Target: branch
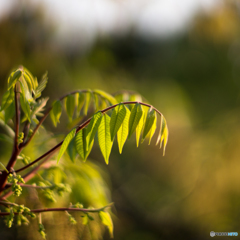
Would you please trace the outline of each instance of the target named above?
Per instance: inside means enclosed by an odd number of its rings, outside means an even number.
[[[45,157],[52,153],[55,153],[58,148],[62,145],[63,141],[62,141],[59,143],[47,152],[32,162],[25,166],[15,171],[16,173],[24,170],[38,162]],[[104,113],[114,108],[120,104],[128,105],[129,104],[134,104],[138,103],[145,106],[153,108],[161,117],[162,115],[162,113],[154,107],[152,105],[140,102],[134,101],[130,101],[128,102],[124,102],[116,104],[102,110],[100,111],[103,113]],[[76,133],[80,131],[82,129],[88,125],[92,118],[92,117],[90,118],[82,124],[76,129]],[[49,111],[50,113],[50,110]]]
[[[29,210],[33,213],[50,212],[69,211],[67,212],[74,211],[78,211],[86,213],[91,212],[98,212],[103,211],[107,208],[113,205],[113,203],[111,203],[101,208],[94,209],[80,208],[51,208],[35,209]],[[0,212],[0,216],[6,216],[11,214],[8,212]],[[0,201],[1,204],[10,205],[16,206],[14,204],[2,201]],[[20,214],[16,212],[13,214],[17,215]]]
[[[17,87],[18,89],[18,85],[16,83],[15,88],[15,113],[16,117],[15,130],[15,143],[14,141],[15,147],[15,151],[16,151],[20,150],[18,148],[18,139],[19,133],[20,119],[20,115],[19,100],[19,93]]]
[[[46,189],[54,187],[52,186],[40,186],[27,184],[19,183],[17,184],[21,186],[22,187],[29,188],[42,189]],[[10,187],[14,184],[11,183],[9,183],[4,186],[9,187]]]

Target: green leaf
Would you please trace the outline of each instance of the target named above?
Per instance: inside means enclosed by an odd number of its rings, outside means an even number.
[[[107,227],[109,231],[110,237],[113,238],[113,224],[112,219],[109,213],[107,212],[100,211],[99,213],[99,217],[100,217],[102,223],[107,226]]]
[[[29,103],[24,97],[22,93],[20,96],[20,104],[23,111],[29,122],[31,122],[31,112]]]
[[[9,77],[8,80],[8,90],[9,90],[13,87],[14,87],[16,83],[21,76],[22,72],[21,70],[17,70],[13,72],[12,72]]]
[[[83,108],[84,115],[87,115],[90,103],[91,97],[91,93],[90,92],[86,92],[85,95],[85,101],[84,110]]]
[[[95,114],[94,115],[91,120],[86,129],[87,136],[86,137],[86,149],[88,152],[89,146],[94,138],[98,129],[99,125],[100,125],[102,116],[103,116],[101,112],[100,111]]]
[[[96,89],[94,90],[93,91],[93,92],[99,95],[107,100],[113,105],[117,104],[118,103],[116,99],[111,95],[101,90]]]
[[[70,122],[71,120],[72,122],[73,113],[74,115],[75,105],[75,96],[73,95],[68,95],[66,99],[65,105],[67,114]]]
[[[139,123],[136,128],[136,144],[138,148],[139,145],[140,137],[142,132],[145,118],[146,113],[144,111],[141,118],[139,121]]]
[[[47,84],[48,78],[47,73],[48,75],[47,71],[43,76],[41,81],[37,87],[38,82],[37,84],[37,79],[35,78],[34,80],[36,81],[34,81],[36,86],[35,93],[35,99],[40,97],[42,92],[45,88]]]
[[[95,110],[97,111],[99,108],[99,99],[97,94],[95,93],[93,93],[94,100]]]
[[[62,106],[61,101],[58,100],[54,102],[52,108],[51,113],[50,111],[50,116],[55,127],[57,126],[57,123],[61,122],[59,121],[62,111]]]
[[[74,137],[76,133],[76,128],[74,128],[65,138],[63,142],[57,158],[57,163],[58,163],[60,159],[66,150],[69,144]]]
[[[138,103],[136,103],[132,109],[131,112],[129,122],[129,133],[128,137],[129,139],[132,134],[136,129],[143,114],[142,106]]]
[[[126,141],[128,135],[129,129],[129,123],[130,113],[129,109],[125,107],[126,111],[126,114],[122,124],[119,129],[117,133],[117,138],[120,155],[122,153],[122,149]]]
[[[21,80],[20,82],[19,80],[20,84],[21,92],[23,96],[26,100],[26,101],[30,101],[29,102],[33,100],[32,97],[32,93],[30,93],[27,82],[26,81],[24,77],[22,77]]]
[[[24,71],[23,76],[28,86],[29,91],[32,92],[33,88],[32,81],[30,77],[29,77]]]
[[[5,110],[5,114],[4,118],[5,116],[4,120],[6,124],[10,118],[11,119],[14,117],[15,113],[15,102],[12,102]]]
[[[44,106],[45,108],[47,102],[49,98],[42,98],[40,99],[36,102],[35,103],[32,111],[32,115],[36,115],[35,114],[37,115],[41,113],[44,109]]]
[[[9,172],[4,165],[0,162],[0,164],[4,170],[8,173],[9,173]]]
[[[77,110],[76,115],[77,117],[80,116],[80,112],[84,104],[84,102],[85,98],[83,93],[77,93],[76,96],[76,102]]]
[[[94,141],[93,139],[90,145],[89,144],[88,150],[85,149],[87,149],[86,145],[87,147],[86,138],[87,134],[86,132],[86,128],[84,128],[80,130],[77,134],[75,138],[76,149],[80,156],[85,162],[87,158],[91,151]]]
[[[32,90],[35,90],[37,86],[38,85],[33,76],[28,69],[24,67],[23,70],[24,68],[24,74],[28,77],[30,81],[32,86]]]
[[[13,101],[14,99],[14,90],[13,88],[4,93],[2,100],[1,111],[2,111],[8,107]]]
[[[158,145],[161,139],[161,137],[163,133],[166,123],[166,122],[163,116],[161,114],[160,126],[159,133],[157,138],[156,145]],[[161,149],[161,145],[160,143],[160,147]]]
[[[162,141],[163,143],[163,155],[165,155],[165,151],[168,139],[168,133],[169,135],[168,129],[165,118],[163,116],[163,120],[162,133],[160,143],[160,148],[162,145]]]
[[[154,109],[150,108],[149,108],[146,119],[143,131],[142,139],[144,140],[147,135],[150,131],[153,125],[156,118],[156,114]]]
[[[150,146],[151,140],[156,130],[157,117],[156,119],[156,116],[153,122],[153,125],[152,125],[150,130],[147,135],[147,138],[149,138],[149,143],[148,143]]]
[[[72,162],[75,162],[76,154],[77,154],[75,146],[75,142],[74,139],[72,139],[68,146],[67,151],[68,154]]]
[[[85,213],[82,217],[81,215],[82,219],[82,223],[83,225],[87,225],[88,223],[88,215],[86,214]]]
[[[100,149],[105,160],[105,161],[107,165],[109,161],[109,157],[111,150],[113,142],[112,140],[111,142],[110,125],[110,117],[106,114],[104,114],[101,121],[98,131],[98,140],[100,148]]]
[[[126,108],[123,104],[119,104],[121,105],[116,106],[113,111],[111,117],[110,125],[111,141],[113,141],[114,137],[117,133],[123,122],[126,115]]]

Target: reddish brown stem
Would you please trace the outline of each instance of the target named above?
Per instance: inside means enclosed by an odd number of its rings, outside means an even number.
[[[15,130],[15,134],[14,145],[12,155],[6,167],[6,168],[10,173],[10,171],[14,166],[16,162],[17,158],[21,151],[21,147],[20,149],[18,145],[18,140],[20,121],[20,114],[19,97],[18,84],[16,84],[15,87],[15,113],[16,117]],[[2,192],[6,184],[7,180],[8,173],[5,171],[4,170],[0,178],[0,193]]]
[[[91,212],[93,213],[96,212],[104,211],[105,208],[109,207],[114,203],[110,203],[110,204],[101,208],[94,209],[78,208],[50,208],[36,209],[32,209],[31,212],[34,213],[50,212],[63,211],[69,211],[67,212],[73,211],[77,211],[86,213]],[[0,216],[6,216],[10,214],[9,212],[0,212]],[[16,212],[14,214],[16,215],[20,214]],[[6,201],[6,205],[8,204]],[[9,205],[11,205],[10,203]]]

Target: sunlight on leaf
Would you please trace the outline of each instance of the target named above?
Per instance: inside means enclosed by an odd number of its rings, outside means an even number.
[[[100,211],[99,214],[99,216],[103,224],[106,225],[109,231],[110,237],[113,238],[113,224],[112,219],[109,213],[107,212]]]
[[[114,137],[117,133],[123,122],[126,115],[126,108],[123,104],[119,104],[121,105],[116,106],[113,111],[111,116],[110,125],[111,141],[113,141]]]
[[[128,134],[129,126],[129,122],[130,112],[128,108],[126,108],[126,114],[122,124],[119,129],[117,133],[117,138],[120,155],[122,153],[122,149],[126,141]]]
[[[58,163],[60,159],[68,147],[69,144],[74,137],[76,133],[76,129],[74,128],[65,138],[59,152],[57,159],[57,163]]]
[[[110,127],[110,117],[106,114],[104,114],[101,121],[98,131],[98,140],[100,148],[101,151],[107,165],[109,162],[109,157],[111,150],[113,142],[112,140],[111,142]]]
[[[136,129],[143,114],[142,106],[138,103],[136,104],[135,104],[131,111],[129,122],[129,133],[128,137],[129,139],[132,134]]]

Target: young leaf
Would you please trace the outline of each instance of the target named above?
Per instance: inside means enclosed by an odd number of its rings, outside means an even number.
[[[84,104],[84,98],[85,100],[84,95],[83,93],[77,93],[76,96],[76,103],[77,109],[76,116],[79,117],[80,113],[81,110]]]
[[[58,125],[56,124],[60,122],[59,121],[62,111],[62,105],[60,101],[58,100],[54,102],[53,105],[52,109],[50,113],[50,116],[55,127]]]
[[[102,223],[107,226],[107,227],[109,231],[110,237],[113,238],[113,224],[110,214],[107,212],[100,211],[99,213],[99,217],[100,217]]]
[[[41,81],[37,87],[37,83],[38,85],[36,78],[34,80],[36,81],[34,81],[36,86],[35,93],[35,99],[39,98],[40,97],[42,92],[45,88],[48,80],[48,78],[47,73],[48,75],[47,71],[43,76]]]
[[[29,103],[24,97],[22,93],[20,96],[20,104],[23,111],[25,115],[29,122],[31,122],[31,112]]]
[[[122,153],[122,149],[124,145],[128,135],[129,129],[129,121],[130,113],[129,109],[125,107],[126,111],[126,114],[122,124],[119,129],[117,133],[117,138],[120,155]]]
[[[91,120],[86,129],[86,135],[87,133],[86,140],[86,149],[88,152],[89,146],[94,138],[98,129],[99,125],[100,125],[102,116],[103,116],[101,112],[100,111],[95,114],[94,115]]]
[[[90,92],[86,92],[85,95],[85,103],[83,113],[84,111],[84,115],[87,115],[90,103],[91,97],[91,93]]]
[[[111,150],[113,142],[112,140],[111,142],[110,127],[110,117],[106,114],[104,114],[101,121],[98,131],[98,140],[100,148],[100,149],[105,160],[105,161],[107,165],[109,161],[109,157]]]
[[[123,122],[126,115],[126,108],[123,104],[119,104],[121,105],[116,106],[113,111],[111,117],[110,125],[111,141],[113,141],[114,137],[117,133]]]
[[[19,80],[20,84],[21,92],[23,96],[26,100],[27,101],[29,102],[33,100],[32,97],[32,93],[30,93],[27,82],[26,81],[24,77],[22,77],[21,80],[20,82]]]
[[[93,139],[89,146],[87,151],[86,148],[86,144],[87,146],[86,139],[87,134],[86,132],[86,128],[84,128],[80,130],[77,134],[75,138],[76,149],[80,156],[85,162],[87,158],[91,151],[94,141]]]
[[[20,77],[22,73],[22,71],[20,70],[16,70],[16,71],[11,73],[8,79],[8,90],[9,90],[13,87]]]
[[[74,113],[75,107],[75,96],[73,95],[68,95],[66,99],[65,105],[67,114],[69,119],[69,121],[71,121]]]
[[[24,68],[24,77],[26,75],[29,79],[31,81],[32,89],[35,90],[37,86],[38,85],[33,76],[30,72],[29,70],[24,67],[23,70]]]
[[[129,139],[132,134],[136,129],[143,114],[143,111],[141,105],[138,103],[136,103],[132,109],[131,112],[129,122],[129,133],[128,137]]]
[[[111,95],[103,91],[95,89],[93,92],[99,95],[104,98],[110,102],[110,104],[114,105],[118,103],[115,98]]]
[[[154,109],[150,108],[149,108],[146,119],[143,131],[142,139],[144,140],[147,135],[150,131],[153,125],[156,118],[156,114]]]
[[[23,78],[24,78],[28,86],[29,91],[32,92],[33,88],[33,84],[31,79],[26,73],[25,71],[23,74]]]
[[[57,163],[58,163],[60,159],[66,150],[69,144],[74,137],[76,133],[76,129],[74,128],[65,138],[63,142],[57,158]]]
[[[13,88],[4,93],[2,100],[1,111],[2,111],[8,107],[13,101],[14,99],[14,90]]]

